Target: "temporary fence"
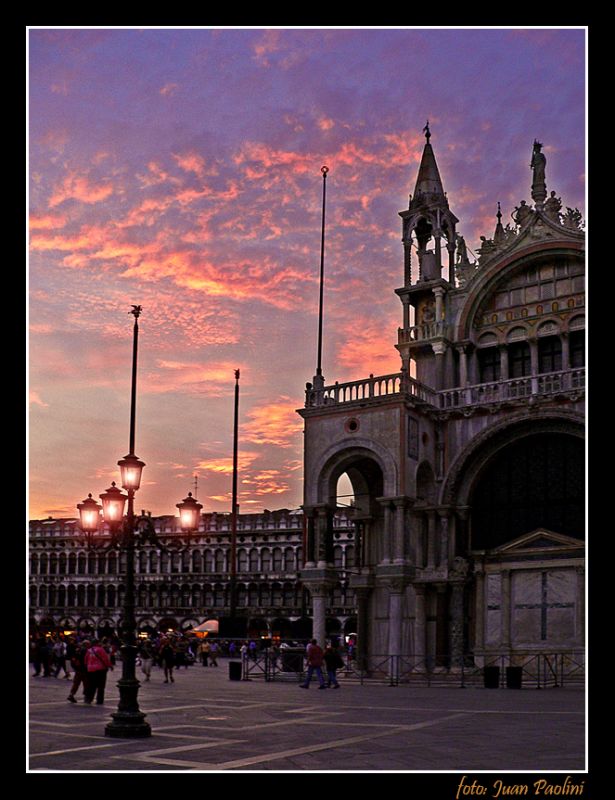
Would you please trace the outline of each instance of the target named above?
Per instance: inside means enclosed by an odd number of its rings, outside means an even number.
[[[337,671],[338,678],[357,684],[413,685],[431,687],[443,686],[464,688],[474,686],[488,688],[551,688],[585,685],[585,651],[545,652],[516,652],[465,655],[454,663],[443,657],[416,658],[411,656],[370,654],[362,659],[344,659],[346,665]],[[305,679],[306,669],[305,651],[302,647],[275,652],[265,651],[241,658],[241,680],[263,679],[267,681],[301,681]]]

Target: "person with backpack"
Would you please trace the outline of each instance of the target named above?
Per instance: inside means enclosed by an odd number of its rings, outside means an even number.
[[[73,682],[67,700],[72,703],[77,703],[75,695],[80,685],[83,684],[85,698],[85,689],[87,678],[87,670],[85,662],[85,657],[90,645],[89,640],[85,640],[79,644],[74,645],[74,649],[71,658],[71,665],[73,669]]]
[[[324,661],[326,668],[328,680],[327,685],[336,689],[341,687],[337,680],[336,671],[344,667],[344,663],[336,648],[329,644],[325,650],[324,657]]]
[[[113,670],[113,665],[107,652],[97,639],[93,639],[91,646],[88,649],[85,655],[85,663],[86,669],[84,685],[84,703],[90,706],[96,695],[96,703],[100,705],[104,703],[104,698],[107,675],[109,669]]]

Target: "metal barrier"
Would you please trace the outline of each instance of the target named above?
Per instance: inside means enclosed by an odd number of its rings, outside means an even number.
[[[454,687],[487,686],[485,668],[497,668],[489,673],[491,679],[497,674],[496,684],[489,684],[494,688],[556,688],[568,685],[579,685],[585,682],[585,655],[582,650],[556,653],[514,652],[467,655],[450,665],[450,659],[432,656],[420,659],[412,656],[372,654],[364,658],[362,663],[357,660],[349,661],[337,672],[341,679],[362,685],[379,683],[391,686],[408,685]],[[293,652],[297,657],[294,667],[288,670],[289,660],[284,658],[284,653],[272,653],[265,651],[254,657],[247,656],[242,662],[242,680],[263,679],[268,682],[279,680],[304,680],[306,672],[305,660],[302,652]]]

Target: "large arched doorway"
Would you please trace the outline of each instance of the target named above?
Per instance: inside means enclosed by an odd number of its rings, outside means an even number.
[[[470,519],[467,545],[475,576],[468,607],[469,619],[468,639],[476,652],[519,653],[527,651],[547,653],[582,649],[584,642],[583,602],[584,588],[585,490],[585,457],[583,440],[572,428],[556,430],[546,424],[518,428],[516,436],[509,436],[480,461],[469,495]]]
[[[470,550],[491,550],[534,530],[542,529],[584,540],[584,509],[585,463],[583,442],[578,437],[559,433],[537,433],[512,442],[500,451],[486,464],[478,477],[470,498],[471,513]]]

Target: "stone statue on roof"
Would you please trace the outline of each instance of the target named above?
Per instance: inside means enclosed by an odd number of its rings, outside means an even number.
[[[562,207],[561,198],[556,198],[556,191],[551,191],[549,199],[545,202],[544,209],[545,215],[550,219],[558,223],[560,222],[560,211]]]
[[[532,159],[530,166],[533,171],[532,192],[532,198],[535,202],[537,206],[542,206],[546,198],[546,157],[541,151],[543,145],[535,139],[533,147]]]

